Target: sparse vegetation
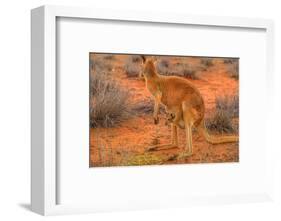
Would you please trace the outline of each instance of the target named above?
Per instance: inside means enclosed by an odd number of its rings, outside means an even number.
[[[110,59],[105,59],[105,56],[96,56],[91,59],[90,60],[90,69],[91,71],[99,74],[102,73],[107,72],[107,73],[112,71],[112,64]]]
[[[236,62],[228,66],[228,72],[231,78],[233,78],[237,80],[239,79],[239,66],[238,62]]]
[[[157,63],[156,67],[158,72],[163,75],[168,75],[170,74],[170,70],[169,68],[170,64],[168,60],[163,59],[158,62]]]
[[[162,59],[159,63],[159,65],[165,68],[167,68],[171,65],[170,64],[169,60],[165,59]]]
[[[141,69],[141,58],[140,56],[132,55],[133,56],[129,56],[125,64],[124,69],[127,76],[128,77],[138,77],[142,70]]]
[[[231,64],[235,62],[236,62],[237,59],[233,58],[227,58],[223,60],[223,63],[226,64]]]
[[[216,109],[225,111],[229,113],[230,117],[239,117],[239,97],[240,96],[236,95],[232,97],[228,96],[218,97],[216,100]]]
[[[207,68],[213,66],[214,64],[213,63],[213,59],[211,58],[201,58],[201,64]]]
[[[198,79],[197,71],[192,66],[188,64],[182,64],[181,69],[182,67],[182,76],[183,76],[190,79]]]
[[[191,79],[197,79],[199,78],[197,72],[201,69],[199,68],[186,63],[179,63],[173,64],[168,61],[169,60],[163,59],[159,61],[156,66],[158,72],[163,75],[170,75],[184,77]]]
[[[98,149],[99,156],[98,165],[99,167],[118,166],[129,166],[150,165],[157,165],[162,164],[164,160],[168,160],[151,153],[138,153],[130,151],[122,150],[117,151],[115,152],[112,148],[101,145],[99,145],[99,151]],[[116,153],[119,157],[115,158],[112,156]],[[96,166],[94,164],[90,166]]]
[[[103,57],[104,59],[109,60],[114,60],[115,58],[113,54],[105,54]]]
[[[228,65],[227,66],[227,72],[231,78],[233,78],[237,80],[239,79],[239,61],[240,60],[232,58],[234,59],[224,59],[224,64]]]
[[[237,131],[238,129],[236,125],[233,122],[232,118],[237,117],[239,117],[239,96],[229,97],[225,96],[227,97],[220,97],[216,99],[216,109],[212,115],[211,116],[211,117],[206,120],[206,127],[210,130],[215,131],[221,133],[232,133]]]
[[[206,127],[210,130],[215,131],[221,133],[232,133],[236,131],[235,128],[235,127],[230,116],[226,111],[220,110],[216,110],[212,116],[206,120]]]
[[[131,61],[134,63],[138,63],[142,62],[142,60],[141,56],[137,55],[132,55],[131,57]]]
[[[130,110],[128,103],[127,105],[127,100],[129,96],[129,92],[121,88],[116,82],[112,80],[104,74],[96,74],[91,75],[91,83],[90,88],[91,92],[90,101],[90,127],[113,127],[117,125],[129,116]]]
[[[125,159],[121,164],[124,166],[130,166],[147,165],[158,165],[163,163],[163,159],[160,157],[154,154],[148,153],[144,153],[142,154],[138,154],[130,156],[125,157]]]

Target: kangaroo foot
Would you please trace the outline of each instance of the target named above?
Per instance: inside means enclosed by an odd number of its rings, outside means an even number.
[[[193,152],[192,154],[192,151],[184,151],[184,152],[179,154],[177,158],[178,159],[184,159],[184,158],[192,156]]]
[[[164,150],[177,148],[177,145],[173,144],[164,144],[160,145],[157,145],[151,146],[146,149],[146,151],[151,151]]]
[[[168,157],[167,157],[166,161],[172,161],[177,159],[178,155],[179,154],[174,154],[172,155]]]

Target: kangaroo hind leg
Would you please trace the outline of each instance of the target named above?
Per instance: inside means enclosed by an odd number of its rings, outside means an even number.
[[[183,102],[182,106],[183,108],[183,118],[185,126],[186,142],[184,152],[178,157],[182,158],[186,157],[191,156],[193,152],[192,137],[192,129],[194,121],[194,115],[192,111],[192,109],[187,102]]]

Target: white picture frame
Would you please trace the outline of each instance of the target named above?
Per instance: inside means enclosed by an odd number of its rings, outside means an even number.
[[[267,201],[273,199],[272,186],[273,186],[272,169],[273,165],[272,158],[272,153],[270,143],[270,124],[273,120],[269,109],[264,122],[266,125],[267,138],[266,143],[266,154],[264,155],[266,176],[266,186],[262,192],[254,194],[249,194],[245,193],[228,196],[196,196],[192,198],[186,197],[174,202],[168,203],[162,203],[153,202],[144,207],[144,204],[132,203],[132,206],[127,207],[122,204],[118,207],[107,207],[106,204],[100,207],[90,206],[86,206],[82,203],[78,206],[74,206],[62,203],[58,204],[58,181],[61,174],[57,171],[58,159],[56,147],[57,145],[57,106],[58,102],[57,97],[58,85],[56,77],[57,67],[56,52],[58,47],[56,43],[57,18],[77,18],[113,21],[125,21],[177,25],[195,25],[206,27],[235,28],[256,29],[265,31],[266,39],[266,70],[264,74],[266,79],[266,95],[267,105],[272,106],[273,98],[273,21],[265,19],[236,18],[228,17],[200,16],[180,14],[161,14],[142,12],[120,11],[58,6],[43,6],[32,10],[31,15],[31,39],[32,43],[31,50],[32,54],[31,77],[32,89],[31,93],[32,107],[32,122],[31,157],[32,159],[31,170],[32,177],[31,182],[31,206],[33,211],[43,215],[49,215],[73,213],[134,209],[157,208],[176,206],[182,206],[190,204],[232,203],[237,202],[248,202]]]

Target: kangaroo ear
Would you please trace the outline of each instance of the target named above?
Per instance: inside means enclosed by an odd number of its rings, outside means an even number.
[[[139,56],[142,58],[143,63],[147,62],[146,61],[146,57],[143,55]]]

